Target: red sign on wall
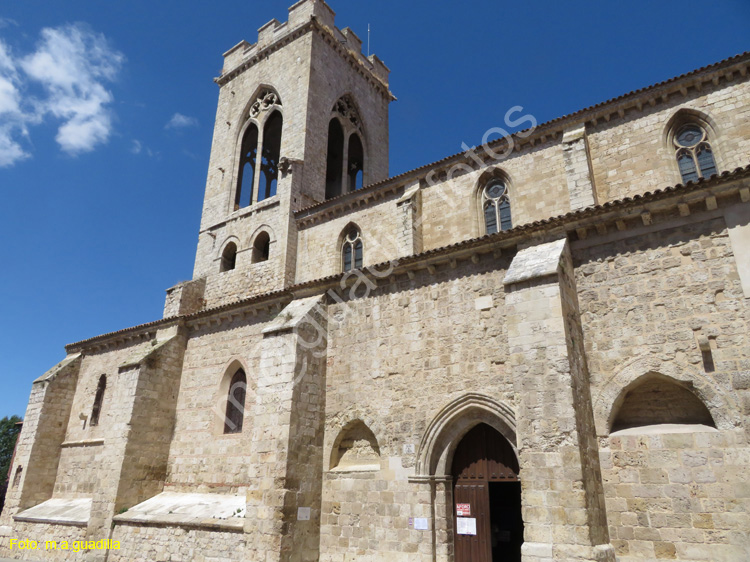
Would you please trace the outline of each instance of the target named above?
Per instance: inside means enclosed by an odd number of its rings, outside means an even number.
[[[471,511],[470,504],[466,503],[456,503],[456,515],[459,517],[468,517],[471,515]]]

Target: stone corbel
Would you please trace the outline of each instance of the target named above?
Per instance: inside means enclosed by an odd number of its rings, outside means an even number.
[[[303,164],[303,160],[281,157],[279,163],[279,169],[285,178],[289,174],[299,173]]]

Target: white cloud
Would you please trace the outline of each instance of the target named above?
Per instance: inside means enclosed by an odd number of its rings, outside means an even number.
[[[175,113],[170,120],[165,126],[165,129],[178,129],[190,127],[198,126],[198,121],[196,118],[183,115],[179,113]]]
[[[130,152],[135,155],[143,154],[147,156],[152,158],[161,156],[159,152],[155,152],[147,146],[144,146],[141,141],[133,138],[131,146]]]
[[[90,151],[108,140],[113,128],[110,106],[114,98],[104,85],[115,80],[124,60],[124,56],[110,47],[105,37],[90,30],[85,24],[42,29],[40,40],[35,50],[25,56],[17,56],[0,38],[0,167],[6,167],[31,156],[21,141],[29,137],[28,125],[40,123],[50,117],[58,120],[56,139],[62,150],[72,155]],[[0,28],[18,24],[10,20],[0,18]],[[41,86],[41,95],[33,89],[35,83]]]
[[[19,78],[16,66],[6,45],[0,39],[0,167],[10,166],[20,160],[30,156],[15,139],[17,134],[26,135],[25,117],[21,109],[21,93],[19,89]]]
[[[44,28],[41,33],[42,39],[35,52],[21,59],[20,66],[29,78],[41,84],[47,95],[34,103],[37,116],[49,114],[64,121],[58,130],[56,140],[65,152],[74,155],[93,150],[96,146],[107,141],[112,129],[112,116],[108,106],[114,98],[102,83],[115,80],[124,59],[122,54],[110,48],[105,37],[90,30],[84,25],[78,24],[54,28]]]
[[[18,26],[18,23],[14,20],[10,18],[4,18],[0,17],[0,29],[13,26],[16,27]]]

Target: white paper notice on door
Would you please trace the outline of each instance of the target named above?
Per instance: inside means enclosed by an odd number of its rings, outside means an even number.
[[[476,526],[476,518],[457,517],[457,534],[462,535],[477,535]]]

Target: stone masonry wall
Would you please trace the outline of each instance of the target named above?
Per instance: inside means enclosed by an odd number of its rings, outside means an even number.
[[[594,180],[600,203],[615,200],[681,183],[674,150],[666,141],[666,132],[670,119],[681,109],[696,110],[708,116],[715,125],[714,133],[718,136],[711,141],[719,172],[732,170],[750,164],[750,81],[737,75],[734,83],[728,86],[724,82],[718,88],[706,85],[700,93],[690,90],[687,99],[680,93],[672,95],[667,102],[652,107],[645,103],[643,112],[630,112],[623,118],[600,122],[597,126],[588,128]]]
[[[244,551],[248,536],[243,533],[204,529],[163,526],[147,526],[118,524],[115,528],[112,539],[120,541],[120,549],[111,551],[109,557],[110,562],[151,562],[165,560],[176,562],[232,562],[245,559]]]
[[[568,212],[570,207],[563,155],[563,148],[559,136],[557,141],[549,141],[531,148],[525,147],[494,166],[506,173],[509,179],[509,191],[513,227]],[[443,182],[433,181],[434,185],[424,188],[422,195],[422,209],[423,247],[425,251],[480,236],[485,233],[482,209],[480,178],[487,171],[486,167],[469,173],[459,168]],[[428,173],[428,182],[432,176]],[[481,147],[477,153],[482,154]]]
[[[213,308],[278,289],[283,286],[283,272],[278,261],[278,257],[274,256],[273,260],[246,265],[233,270],[219,273],[209,276],[206,281],[206,289],[204,295],[204,307]],[[237,259],[250,260],[251,248],[239,255]]]
[[[310,65],[296,62],[310,60],[311,36],[307,34],[290,42],[282,49],[276,50],[220,88],[201,225],[203,231],[223,221],[233,213],[235,187],[237,182],[240,138],[244,113],[262,85],[271,86],[277,91],[281,100],[284,120],[282,135],[281,156],[293,159],[303,159]],[[194,278],[201,277],[205,268],[205,255],[199,247]],[[287,69],[286,73],[280,74],[280,69]]]
[[[13,535],[9,538],[24,539],[30,539],[38,543],[37,549],[31,550],[10,549],[6,547],[9,539],[3,538],[0,554],[16,559],[36,561],[41,559],[52,562],[77,562],[86,560],[87,552],[84,548],[76,550],[74,542],[86,540],[86,527],[67,525],[59,525],[40,523],[19,522],[14,524]],[[47,541],[55,541],[58,548],[47,548]],[[69,550],[60,548],[61,541],[68,541]]]
[[[652,107],[646,103],[642,112],[629,111],[625,117],[586,126],[586,135],[579,144],[588,146],[588,157],[581,150],[577,157],[582,163],[571,169],[569,143],[562,135],[531,147],[525,146],[496,165],[508,175],[513,226],[517,226],[563,214],[571,210],[571,197],[577,207],[615,200],[682,183],[672,148],[666,145],[666,131],[671,118],[682,108],[705,113],[714,125],[712,143],[720,173],[750,163],[750,119],[750,81],[740,79],[729,85],[723,83],[718,87],[705,86],[700,95],[690,93],[686,99],[680,93]],[[481,211],[480,179],[488,168],[468,171],[466,166],[456,166],[454,171],[444,170],[449,177],[429,171],[423,181],[421,211],[418,221],[424,250],[434,249],[484,234],[484,220]],[[312,256],[330,261],[331,230],[322,223],[306,230],[300,239],[304,247],[316,251]],[[398,227],[388,224],[379,243],[384,246],[397,237]],[[311,267],[303,267],[297,276],[298,283],[321,277]],[[349,220],[357,222],[370,213],[371,204],[365,208],[346,214]],[[303,263],[313,263],[314,259],[305,256]],[[592,185],[597,195],[586,192]],[[587,178],[590,166],[594,178]]]
[[[611,538],[621,559],[739,560],[746,558],[750,543],[747,535],[750,494],[746,467],[749,451],[746,431],[739,428],[748,415],[747,391],[740,382],[747,368],[748,328],[747,300],[743,296],[726,227],[721,216],[708,214],[686,218],[684,224],[631,238],[615,236],[574,245],[586,350],[590,369]],[[719,431],[671,434],[667,429],[650,435],[608,436],[611,409],[619,393],[649,372],[671,377],[691,390],[708,406]],[[703,336],[709,340],[714,369],[706,366],[697,341]]]
[[[129,358],[141,354],[151,346],[149,341],[109,351],[92,353],[84,356],[69,418],[65,422],[67,427],[65,439],[66,444],[61,453],[61,461],[56,475],[55,488],[55,497],[91,497],[100,490],[106,474],[110,474],[109,469],[118,464],[119,460],[113,457],[111,448],[105,455],[102,441],[119,434],[120,428],[117,426],[122,405],[121,399],[126,392],[126,375],[120,373],[119,366]],[[103,373],[107,381],[100,413],[98,425],[92,426],[90,420],[94,400],[99,379]]]
[[[321,561],[367,560],[432,561],[432,530],[437,522],[432,521],[429,486],[408,483],[408,475],[414,474],[417,448],[428,424],[445,405],[468,392],[484,393],[509,404],[515,403],[515,394],[506,365],[508,354],[504,320],[503,272],[510,258],[485,256],[475,265],[469,261],[459,262],[456,269],[441,265],[433,276],[426,271],[413,279],[399,277],[396,284],[384,285],[367,297],[329,306],[329,334],[326,411],[321,550]],[[381,454],[381,470],[376,473],[329,472],[332,445],[345,425],[354,420],[363,420],[376,437]],[[448,560],[453,533],[444,526],[450,510],[438,513],[436,541],[438,560]],[[428,517],[431,531],[419,531],[409,526],[409,518]]]
[[[742,431],[710,431],[678,433],[661,432],[644,435],[611,436],[601,439],[601,458],[607,492],[607,513],[614,545],[621,561],[650,559],[671,560],[704,560],[714,562],[734,562],[750,559],[750,478],[746,475],[750,460],[750,448]]]
[[[182,371],[185,337],[184,330],[176,327],[164,337],[172,336],[155,354],[142,363],[130,424],[130,431],[124,455],[125,461],[121,472],[115,507],[116,512],[129,508],[162,492],[166,477],[168,456],[174,433],[176,405]]]
[[[1,521],[3,525],[10,525],[12,516],[20,510],[36,505],[50,498],[53,493],[60,455],[60,446],[64,439],[64,428],[70,413],[80,368],[80,356],[71,356],[34,382],[24,421],[24,425],[18,440],[13,466],[10,467],[10,486],[7,492]],[[16,477],[20,468],[20,478]]]
[[[237,318],[232,322],[192,329],[186,348],[179,395],[177,402],[174,437],[171,442],[165,491],[198,492],[236,493],[246,488],[252,476],[250,450],[255,412],[253,402],[260,356],[261,331],[270,319],[268,312],[246,318]],[[225,377],[231,377],[239,367],[244,368],[248,383],[246,402],[248,409],[241,434],[223,434],[226,394],[219,389]]]
[[[359,227],[363,243],[363,263],[364,267],[384,262],[398,257],[398,244],[399,214],[397,210],[397,197],[391,197],[380,202],[371,204],[357,212],[345,213],[331,220],[299,230],[297,277],[298,283],[333,275],[343,271],[342,258],[342,244],[347,226],[352,222]]]
[[[363,174],[363,185],[369,185],[387,179],[389,172],[388,110],[389,100],[384,93],[378,92],[368,80],[353,68],[352,64],[335,51],[331,44],[341,45],[337,39],[327,38],[317,33],[313,36],[310,83],[310,97],[307,112],[308,120],[306,132],[304,181],[304,189],[319,201],[325,200],[325,187],[328,128],[335,102],[347,94],[353,99],[359,112],[363,130],[362,141],[364,146],[365,162]],[[352,44],[347,40],[347,48],[353,48]]]

